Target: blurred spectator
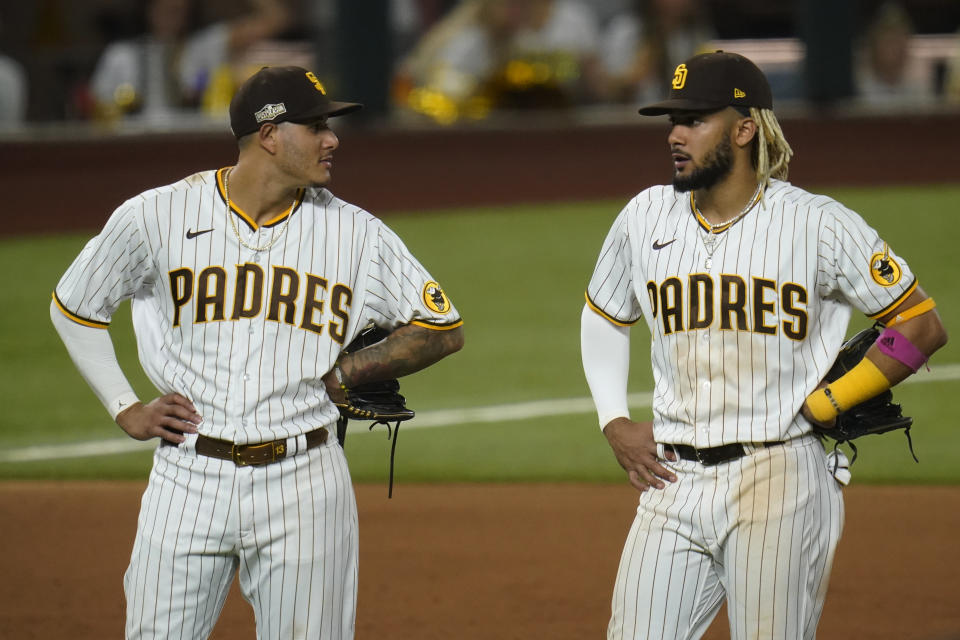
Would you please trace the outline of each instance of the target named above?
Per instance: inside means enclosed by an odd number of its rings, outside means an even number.
[[[671,77],[676,66],[693,55],[703,52],[706,44],[715,36],[702,0],[635,0],[633,9],[615,16],[606,27],[603,39],[602,58],[610,86],[608,92],[614,100],[629,102],[651,102],[665,97],[665,79]]]
[[[21,124],[25,119],[27,103],[27,77],[22,65],[12,58],[0,54],[0,128]]]
[[[164,119],[182,110],[202,107],[212,112],[225,110],[238,80],[232,77],[230,62],[254,43],[281,33],[289,24],[290,12],[283,0],[253,0],[251,11],[233,20],[218,22],[201,29],[196,29],[199,0],[146,0],[147,33],[140,37],[109,44],[94,68],[90,88],[98,117],[107,119],[136,112],[149,119]]]
[[[448,4],[453,5],[456,0],[389,0],[389,23],[391,31],[391,44],[394,60],[399,59],[408,54],[429,27],[444,14]],[[337,20],[337,5],[344,0],[300,0],[305,3],[307,16],[317,53],[317,60],[311,67],[322,77],[330,78],[331,83],[339,74],[336,66],[338,29]]]
[[[888,107],[907,106],[933,102],[936,95],[933,84],[933,73],[920,73],[910,50],[910,41],[914,34],[913,23],[905,10],[898,2],[886,2],[880,6],[867,27],[856,68],[857,91],[860,99],[871,106]]]
[[[393,46],[395,58],[399,58],[409,53],[428,27],[437,20],[444,7],[442,2],[435,0],[431,1],[423,0],[390,0],[390,22],[393,32]]]
[[[0,52],[0,128],[5,128],[17,125],[24,122],[26,113],[28,96],[28,85],[26,72],[21,64],[15,59]],[[0,17],[0,34],[3,34],[5,24]]]
[[[430,29],[400,66],[396,74],[394,97],[400,105],[429,116],[443,124],[464,117],[479,119],[485,117],[491,109],[517,109],[563,107],[595,100],[602,96],[604,82],[598,56],[599,27],[589,4],[575,0],[464,0]]]
[[[602,30],[613,19],[631,10],[638,0],[590,0],[590,5],[599,23]]]
[[[953,52],[949,58],[944,61],[943,70],[943,92],[945,98],[948,103],[956,105],[960,104],[960,32],[957,33],[954,39]]]

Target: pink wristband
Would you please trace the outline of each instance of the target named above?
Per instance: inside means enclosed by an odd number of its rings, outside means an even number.
[[[928,359],[911,341],[896,330],[891,328],[886,328],[881,334],[876,343],[881,352],[910,368],[913,372],[917,372]]]

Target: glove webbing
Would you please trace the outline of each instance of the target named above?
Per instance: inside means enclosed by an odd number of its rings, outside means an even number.
[[[853,453],[852,459],[850,461],[849,465],[851,468],[858,455],[858,450],[853,440],[847,440],[843,441],[837,440],[834,442],[833,453],[836,454],[842,441],[846,442],[850,447]],[[911,427],[907,427],[903,430],[908,441],[908,446],[912,457],[916,463],[920,463],[915,454],[911,437],[910,432]],[[838,463],[838,459],[835,454],[834,461],[834,468],[831,473],[836,473]]]

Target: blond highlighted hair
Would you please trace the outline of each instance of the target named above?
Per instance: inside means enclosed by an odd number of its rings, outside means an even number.
[[[789,162],[793,154],[793,150],[786,140],[776,117],[772,110],[750,107],[750,114],[757,126],[757,142],[752,149],[752,158],[757,180],[764,190],[769,184],[771,178],[783,180],[787,179]]]

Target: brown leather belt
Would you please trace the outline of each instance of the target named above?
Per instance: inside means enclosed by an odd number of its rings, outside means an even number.
[[[238,466],[260,466],[272,463],[287,457],[287,438],[268,442],[249,444],[236,444],[230,441],[212,438],[204,435],[199,435],[196,441],[196,452],[201,455],[232,461]],[[326,428],[322,427],[304,434],[306,438],[306,449],[310,449],[323,444],[327,441],[328,433]]]
[[[708,448],[698,449],[688,445],[680,444],[664,444],[665,448],[673,450],[681,459],[695,461],[707,466],[715,465],[737,459],[746,455],[746,450],[742,444],[738,443],[731,444]],[[757,443],[756,446],[771,447],[782,445],[784,441],[768,441],[770,442]]]

